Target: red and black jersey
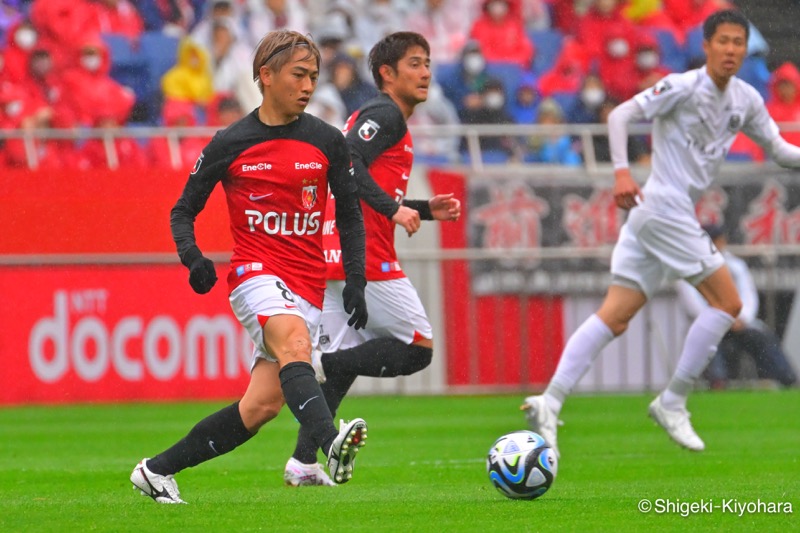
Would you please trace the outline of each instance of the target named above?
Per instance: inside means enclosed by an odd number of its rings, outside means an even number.
[[[367,258],[366,275],[368,281],[390,280],[405,277],[397,259],[394,244],[395,223],[391,220],[405,197],[413,160],[413,144],[403,113],[391,98],[383,92],[366,103],[348,119],[344,129],[358,185],[358,193],[361,198],[367,239]],[[346,278],[342,265],[338,223],[332,222],[342,207],[339,197],[333,192],[337,199],[329,198],[324,229],[324,243],[326,259],[328,263],[328,279],[341,280]]]
[[[281,277],[290,289],[321,309],[325,285],[325,262],[322,245],[322,228],[329,186],[343,207],[336,214],[336,223],[341,229],[344,267],[348,275],[364,276],[364,226],[348,150],[341,132],[313,116],[304,113],[288,125],[269,126],[259,121],[257,109],[238,122],[217,133],[201,154],[171,215],[172,234],[182,261],[187,267],[200,254],[195,241],[194,222],[217,183],[221,181],[226,195],[234,244],[228,281],[230,292],[248,278],[262,274],[272,274]]]

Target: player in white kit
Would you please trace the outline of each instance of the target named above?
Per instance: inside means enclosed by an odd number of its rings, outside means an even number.
[[[783,140],[776,125],[767,112],[762,98],[754,88],[735,77],[747,53],[748,22],[738,11],[728,10],[712,14],[703,24],[706,66],[680,74],[672,74],[617,107],[609,117],[609,137],[615,176],[614,195],[617,206],[630,211],[613,252],[611,265],[612,281],[601,307],[572,334],[565,347],[555,373],[543,395],[527,397],[522,406],[530,425],[557,450],[556,427],[563,402],[603,348],[626,330],[629,322],[665,280],[685,279],[697,288],[710,305],[699,314],[689,329],[676,369],[668,385],[649,406],[649,414],[679,445],[698,452],[706,447],[690,423],[686,403],[689,392],[715,353],[717,346],[740,312],[742,304],[722,254],[715,248],[695,217],[695,203],[714,179],[736,135],[741,131],[758,143],[783,167],[800,167],[800,149]],[[627,154],[627,123],[653,119],[653,160],[651,173],[642,190],[631,177]]]

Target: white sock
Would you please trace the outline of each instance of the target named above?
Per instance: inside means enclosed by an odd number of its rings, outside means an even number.
[[[690,327],[686,337],[683,350],[680,357],[674,374],[667,387],[661,394],[661,402],[667,409],[676,409],[685,408],[688,395],[697,379],[702,373],[716,352],[720,341],[734,323],[735,318],[723,311],[712,307],[707,307],[699,314]]]
[[[597,356],[604,347],[614,339],[614,335],[607,325],[594,313],[575,331],[569,339],[562,354],[555,373],[544,394],[547,403],[558,415],[567,396],[586,373]]]

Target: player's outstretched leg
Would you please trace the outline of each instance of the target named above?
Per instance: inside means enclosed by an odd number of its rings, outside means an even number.
[[[525,413],[530,429],[542,436],[548,445],[555,451],[556,455],[560,457],[560,455],[557,444],[557,429],[558,417],[555,411],[548,406],[544,395],[530,396],[525,398],[524,402],[520,407]]]
[[[302,486],[335,486],[335,484],[324,470],[322,465],[318,463],[308,464],[307,465],[292,457],[287,462],[284,473],[284,481],[286,485],[295,487]]]
[[[650,417],[664,429],[666,430],[671,439],[681,446],[693,451],[704,451],[705,444],[695,431],[690,422],[690,413],[684,408],[672,409],[668,409],[663,405],[660,394],[650,403],[648,411]]]
[[[146,463],[148,459],[144,458],[138,463],[131,474],[130,479],[135,489],[140,490],[143,495],[149,496],[158,503],[171,504],[185,504],[186,502],[181,499],[177,483],[172,475],[166,476],[154,473],[148,469]]]
[[[340,429],[330,448],[328,455],[328,467],[331,477],[336,484],[343,484],[350,480],[353,474],[355,457],[360,448],[366,444],[367,432],[367,424],[363,419],[357,418],[349,422],[340,421]]]

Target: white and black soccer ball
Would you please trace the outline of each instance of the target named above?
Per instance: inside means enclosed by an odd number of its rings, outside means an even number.
[[[557,474],[558,460],[554,450],[548,446],[543,438],[535,432],[521,430],[504,435],[497,439],[490,449],[487,458],[487,471],[490,481],[507,498],[532,500],[544,494],[550,487]]]

